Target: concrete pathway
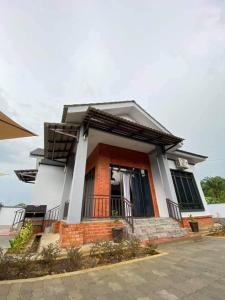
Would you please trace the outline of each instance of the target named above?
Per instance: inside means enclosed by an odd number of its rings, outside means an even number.
[[[160,250],[168,252],[168,255],[161,256],[128,264],[121,265],[99,270],[95,270],[85,273],[63,277],[40,280],[34,280],[30,282],[4,283],[0,283],[0,300],[14,300],[18,299],[25,300],[40,300],[44,299],[49,300],[54,299],[65,300],[69,299],[84,300],[121,300],[128,300],[132,299],[141,300],[194,300],[198,299],[225,300],[225,238],[204,237],[193,241],[184,241],[161,246]]]

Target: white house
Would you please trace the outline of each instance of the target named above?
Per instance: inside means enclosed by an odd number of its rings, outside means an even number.
[[[205,156],[181,150],[183,139],[174,135],[150,115],[134,101],[121,101],[123,102],[94,103],[75,105],[64,105],[61,123],[45,123],[44,130],[44,150],[37,149],[30,154],[37,159],[37,168],[31,172],[35,181],[33,192],[32,204],[39,205],[46,204],[51,211],[58,210],[57,219],[59,223],[62,246],[66,246],[70,243],[75,242],[82,244],[98,238],[111,238],[111,228],[116,225],[113,219],[116,217],[122,220],[121,224],[143,238],[147,238],[146,233],[154,239],[166,239],[184,236],[186,232],[182,227],[188,226],[188,217],[191,213],[199,222],[200,227],[212,225],[212,218],[207,209],[207,205],[199,181],[194,174],[194,166],[208,158]],[[21,180],[29,181],[29,170],[23,171],[19,170],[17,174]],[[141,230],[146,227],[145,234]]]

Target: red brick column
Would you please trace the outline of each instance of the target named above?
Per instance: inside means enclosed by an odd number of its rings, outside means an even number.
[[[93,213],[94,217],[105,217],[105,218],[109,217],[110,197],[110,177],[109,168],[110,162],[109,157],[101,148],[99,144],[92,153],[88,159],[87,164],[87,172],[93,168],[94,166],[95,168],[95,175],[94,190],[93,209]]]
[[[96,196],[93,208],[95,217],[109,217],[110,197],[110,172],[109,168],[110,164],[120,165],[120,166],[143,169],[147,170],[148,174],[151,196],[153,205],[154,215],[155,217],[159,217],[159,213],[157,201],[151,168],[149,160],[148,155],[144,153],[126,149],[112,146],[104,144],[99,144],[92,153],[89,157],[87,163],[87,172],[95,166],[95,172],[94,195]]]
[[[112,228],[118,227],[120,228],[124,226],[122,222],[116,222],[109,220],[108,221],[90,222],[85,222],[78,224],[66,224],[62,220],[59,227],[60,239],[60,247],[65,248],[72,246],[80,246],[84,244],[89,243],[100,240],[112,240]]]

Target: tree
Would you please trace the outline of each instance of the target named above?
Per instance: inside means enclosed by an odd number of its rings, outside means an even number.
[[[224,178],[217,176],[215,177],[207,177],[202,180],[201,183],[202,188],[205,195],[208,203],[218,203],[225,202],[225,178]]]

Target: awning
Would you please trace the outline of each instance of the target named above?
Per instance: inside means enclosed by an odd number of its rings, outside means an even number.
[[[62,123],[45,123],[44,128],[44,134],[45,138],[44,143],[44,156],[46,159],[55,160],[61,162],[66,162],[69,155],[73,148],[73,145],[77,142],[78,138],[79,125],[78,127],[78,125]]]
[[[36,136],[37,135],[33,133],[21,126],[19,124],[15,122],[3,113],[0,110],[0,140],[7,139],[19,138],[24,137]]]
[[[172,147],[183,141],[183,139],[173,135],[138,124],[102,111],[91,107],[89,107],[83,120],[84,128],[84,133],[88,132],[88,128],[92,128],[115,134],[132,139],[151,144],[163,147],[167,146]],[[45,128],[44,157],[47,159],[53,160],[61,162],[66,162],[75,144],[78,140],[79,125],[70,123],[45,123]]]
[[[30,152],[30,156],[31,156],[34,157],[32,156],[39,157],[44,157],[44,149],[40,148],[38,148],[34,149],[34,150]]]
[[[94,108],[90,107],[87,111],[86,115],[84,119],[84,124],[87,131],[89,127],[96,129],[115,134],[129,138],[147,143],[165,147],[166,146],[175,145],[184,140],[179,137],[157,130],[141,125],[111,114],[102,111]]]
[[[17,176],[19,179],[20,180],[26,183],[34,183],[35,181],[38,170],[36,169],[30,169],[28,170],[16,170],[14,171]]]

